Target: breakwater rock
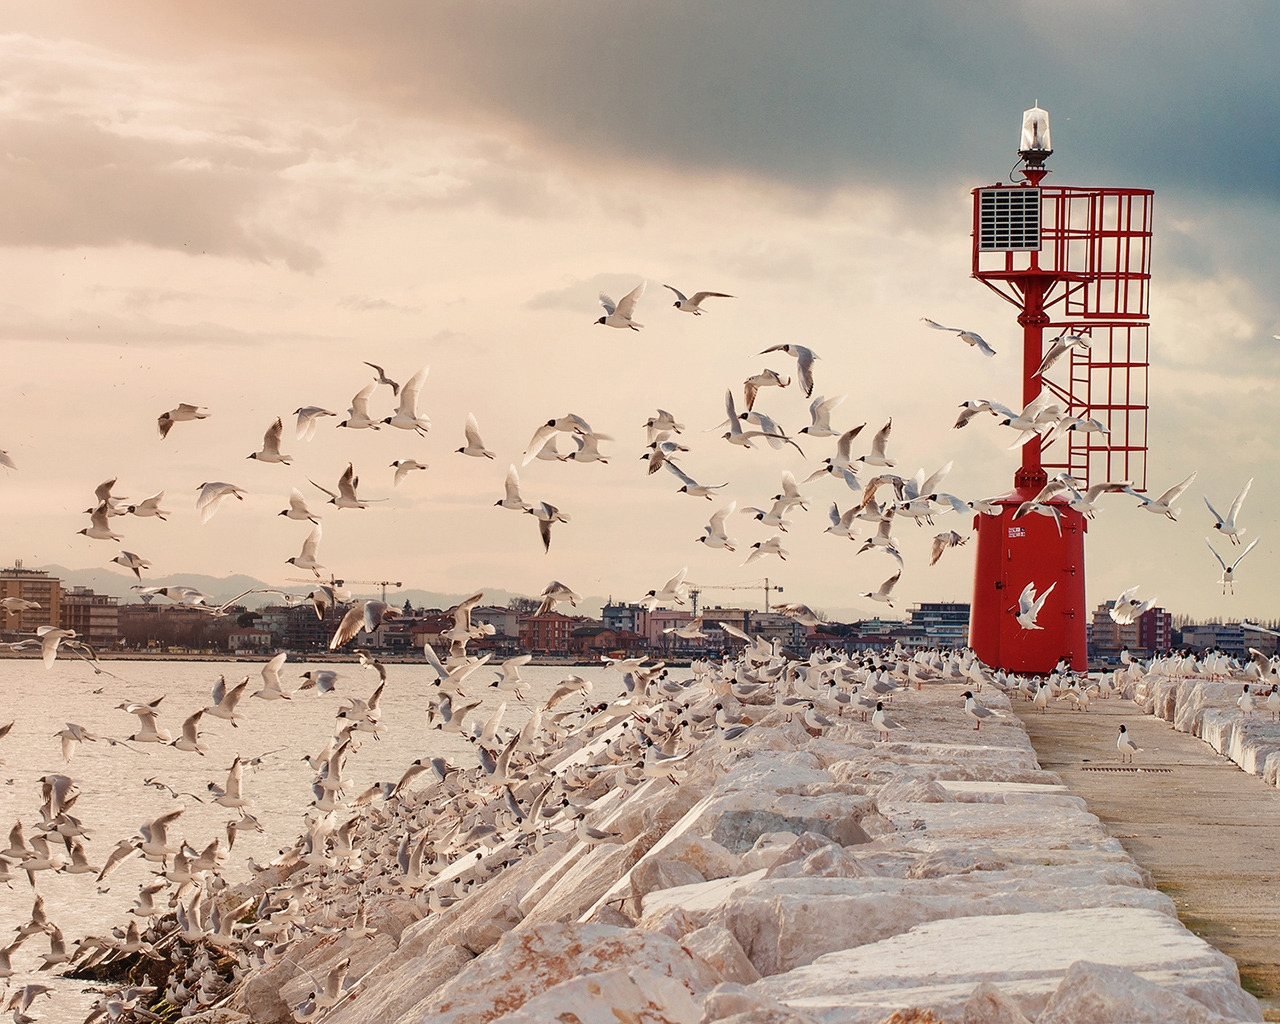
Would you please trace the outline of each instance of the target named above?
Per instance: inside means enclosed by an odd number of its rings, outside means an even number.
[[[1127,1021],[1198,1022],[1262,1020],[1257,1002],[1240,988],[1235,964],[1180,925],[1172,904],[1056,776],[1040,769],[1021,723],[1009,713],[975,730],[963,710],[965,684],[929,685],[897,694],[889,711],[900,724],[883,743],[856,709],[839,712],[834,687],[796,680],[765,689],[734,686],[731,667],[699,670],[682,686],[667,684],[655,700],[558,726],[526,755],[510,747],[496,769],[431,773],[354,815],[341,853],[317,835],[254,881],[268,895],[246,936],[274,934],[280,949],[259,948],[231,1003],[208,1019],[268,1021],[323,1020],[332,1024],[476,1024],[556,1021],[565,1024],[777,1024],[936,1021],[998,1024]],[[1007,698],[987,688],[979,695],[996,711],[1008,711]]]

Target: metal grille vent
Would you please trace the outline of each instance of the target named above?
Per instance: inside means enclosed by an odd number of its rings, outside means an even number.
[[[1174,770],[1166,768],[1133,767],[1126,765],[1124,766],[1084,766],[1079,770],[1087,772],[1113,772],[1129,774],[1147,774],[1151,773],[1162,774],[1170,774]]]
[[[1038,251],[1041,247],[1040,235],[1041,225],[1041,196],[1039,188],[1021,187],[1015,188],[987,189],[979,191],[979,250],[992,251]]]

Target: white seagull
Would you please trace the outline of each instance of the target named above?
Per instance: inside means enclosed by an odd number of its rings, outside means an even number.
[[[1142,752],[1143,748],[1137,746],[1128,733],[1125,725],[1121,724],[1119,727],[1116,746],[1121,756],[1122,763],[1127,760],[1131,764],[1134,752]]]
[[[1231,593],[1234,594],[1234,579],[1236,567],[1253,549],[1259,542],[1260,538],[1255,538],[1229,566],[1213,547],[1211,541],[1206,537],[1206,543],[1223,569],[1221,580],[1223,595],[1227,594],[1229,587]]]
[[[264,435],[262,450],[250,454],[247,458],[263,462],[291,465],[293,456],[281,453],[280,448],[283,432],[283,418],[277,417],[273,424],[268,428]]]
[[[761,354],[777,351],[783,352],[797,359],[797,367],[801,386],[807,399],[812,397],[814,387],[813,370],[813,362],[819,358],[810,348],[789,343],[773,346],[764,350]]]
[[[1047,588],[1044,593],[1037,597],[1035,584],[1033,580],[1026,585],[1020,595],[1017,607],[1014,609],[1018,623],[1026,630],[1045,629],[1037,624],[1036,620],[1048,597],[1056,586],[1056,581]]]
[[[408,380],[400,389],[398,407],[392,416],[385,418],[383,422],[397,428],[414,431],[420,436],[425,436],[431,426],[430,420],[424,415],[419,415],[417,407],[420,393],[429,372],[429,366],[425,366]]]
[[[953,333],[972,347],[977,347],[987,357],[993,356],[997,353],[981,336],[968,330],[944,326],[935,322],[928,318],[922,317],[922,321],[932,328]]]
[[[884,581],[876,592],[870,592],[861,594],[862,597],[886,604],[890,607],[894,607],[892,599],[892,593],[893,589],[899,580],[901,575],[901,569],[894,576]]]
[[[709,548],[724,549],[732,552],[736,550],[737,539],[728,537],[725,528],[725,520],[736,510],[736,501],[732,501],[729,505],[716,511],[710,518],[708,525],[704,526],[705,535],[695,538],[697,542],[703,543]]]
[[[1153,500],[1130,489],[1129,492],[1139,499],[1144,510],[1156,514],[1163,515],[1175,522],[1182,509],[1171,507],[1180,497],[1195,479],[1198,471],[1194,471],[1185,480],[1171,488]]]
[[[197,489],[198,493],[194,507],[199,511],[202,523],[207,523],[226,499],[233,496],[238,500],[244,501],[245,493],[235,485],[225,482],[216,481],[202,483]]]
[[[176,408],[160,414],[157,421],[161,439],[165,438],[175,423],[206,418],[210,415],[208,409],[181,402]]]
[[[1240,535],[1244,533],[1245,529],[1237,526],[1236,521],[1242,505],[1251,487],[1254,478],[1251,477],[1246,483],[1233,501],[1228,514],[1225,518],[1218,513],[1205,497],[1205,503],[1215,518],[1214,528],[1229,538],[1233,545],[1241,544]]]
[[[309,441],[314,437],[318,427],[319,420],[326,416],[336,416],[337,414],[322,407],[316,406],[304,406],[294,410],[297,418],[296,427],[296,439]]]
[[[971,691],[965,691],[963,695],[965,699],[964,709],[969,718],[975,721],[975,731],[979,731],[981,722],[985,720],[989,721],[994,718],[1003,717],[1002,714],[986,707],[978,702]]]
[[[520,492],[520,482],[516,468],[513,463],[508,470],[505,481],[505,498],[494,503],[496,507],[500,507],[521,512],[528,511],[532,506],[522,499]]]
[[[476,418],[473,413],[468,413],[464,429],[467,444],[455,451],[471,457],[494,459],[494,454],[485,447],[480,435]]]
[[[424,470],[429,469],[429,465],[420,463],[412,459],[406,460],[397,460],[390,464],[391,467],[396,469],[393,485],[398,487],[403,481],[409,473],[415,470]]]
[[[378,382],[376,381],[368,384],[357,392],[352,400],[347,419],[340,422],[337,426],[353,429],[380,429],[379,421],[375,420],[369,415],[368,402]]]
[[[617,304],[604,292],[599,293],[599,300],[607,315],[599,318],[595,323],[621,329],[639,330],[643,325],[632,320],[636,305],[644,292],[647,282],[643,281],[624,297]]]
[[[1137,600],[1135,596],[1139,586],[1135,585],[1122,592],[1109,610],[1109,616],[1116,624],[1127,625],[1132,623],[1148,610],[1153,607],[1157,598],[1153,597],[1144,602]]]
[[[701,303],[709,297],[717,297],[734,298],[730,294],[711,291],[699,291],[688,297],[671,285],[664,285],[664,287],[672,291],[676,297],[673,306],[681,311],[691,313],[696,316],[702,314]]]
[[[320,521],[319,517],[307,507],[304,495],[296,487],[291,489],[290,502],[290,507],[277,513],[292,519],[316,523]]]
[[[321,575],[320,570],[324,568],[317,558],[318,545],[322,535],[322,526],[318,523],[313,526],[310,533],[304,542],[301,553],[286,560],[286,564],[294,564],[297,568],[305,570],[310,569],[318,579]]]

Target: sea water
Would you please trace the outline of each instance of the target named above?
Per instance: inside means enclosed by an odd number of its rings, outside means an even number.
[[[232,885],[250,877],[249,858],[263,865],[303,834],[315,773],[303,758],[319,754],[343,722],[335,717],[350,697],[368,698],[380,682],[376,671],[356,664],[286,663],[280,673],[286,691],[302,683],[301,672],[328,668],[340,673],[334,692],[296,691],[290,700],[265,701],[248,696],[262,687],[261,662],[104,661],[101,675],[83,661],[59,658],[48,671],[39,660],[0,659],[0,724],[13,720],[13,728],[0,743],[0,839],[20,820],[27,840],[38,832],[42,776],[58,772],[74,779],[81,795],[70,811],[91,834],[84,844],[91,864],[100,867],[121,838],[139,837],[138,827],[180,806],[186,809],[169,830],[170,846],[184,839],[198,851],[225,834],[226,823],[241,815],[214,803],[207,783],[225,786],[233,758],[262,759],[259,766],[244,768],[242,789],[265,832],[241,831],[222,874]],[[395,780],[417,758],[440,756],[465,769],[477,764],[476,750],[464,733],[446,732],[428,725],[428,701],[439,693],[434,670],[424,664],[389,664],[381,704],[382,738],[361,733],[343,768],[348,800],[374,783]],[[99,884],[94,874],[35,873],[37,891],[44,897],[48,918],[62,929],[68,945],[87,934],[108,935],[112,926],[125,926],[139,891],[161,866],[134,855]],[[562,681],[575,674],[594,683],[589,700],[606,699],[622,691],[620,675],[604,666],[524,666],[520,672],[529,685],[526,704],[491,686],[498,674],[487,665],[473,672],[461,688],[485,702],[466,717],[483,722],[502,702],[508,704],[502,725],[518,729]],[[105,737],[122,740],[138,731],[139,717],[117,708],[126,701],[148,703],[164,696],[157,708],[158,727],[178,737],[187,716],[213,703],[210,691],[222,675],[230,688],[248,675],[250,683],[236,710],[245,717],[237,725],[205,714],[198,724],[207,756],[155,743],[108,744]],[[11,989],[33,980],[56,987],[54,998],[41,997],[29,1012],[53,1024],[82,1021],[96,995],[85,982],[58,977],[59,968],[37,973],[48,937],[34,934],[14,955]],[[35,893],[16,866],[12,883],[0,887],[0,945],[7,945],[30,917]],[[58,732],[68,723],[80,724],[103,740],[78,745],[69,763],[63,760]],[[179,796],[143,783],[147,778],[172,788]],[[582,706],[582,697],[564,702],[565,709]]]

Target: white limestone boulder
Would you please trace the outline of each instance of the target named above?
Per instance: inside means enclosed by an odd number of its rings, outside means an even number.
[[[1227,1019],[1189,996],[1161,987],[1122,967],[1079,961],[1070,966],[1060,984],[1037,1019],[1037,1024],[1227,1024]]]
[[[989,982],[982,982],[973,991],[965,1002],[959,1024],[1031,1024],[1027,1017],[1023,1015],[1018,1006],[996,986]]]
[[[495,1018],[495,1024],[545,1024],[552,1021],[584,1024],[700,1024],[701,1008],[686,986],[676,979],[651,969],[618,967],[614,969],[569,979],[528,1000],[518,1009]]]
[[[530,1000],[569,980],[621,969],[635,981],[635,972],[648,971],[676,982],[696,1001],[722,980],[714,968],[663,934],[591,924],[566,923],[541,925],[508,933],[489,951],[467,964],[456,976],[399,1019],[406,1024],[484,1024],[520,1009]],[[619,980],[620,990],[635,993]],[[572,991],[580,994],[585,990],[580,986]]]
[[[708,926],[687,933],[680,941],[685,948],[714,966],[726,981],[747,984],[758,981],[761,977],[731,932],[720,926]]]
[[[1257,1001],[1240,988],[1235,963],[1184,928],[1172,915],[1149,909],[1101,907],[1052,913],[1018,913],[931,921],[879,942],[827,954],[812,963],[758,982],[753,988],[827,1024],[870,1024],[903,1007],[927,1007],[946,1019],[959,1018],[974,987],[984,980],[996,984],[1028,1018],[1036,1019],[1076,960],[1100,960],[1130,970],[1149,982],[1192,999],[1229,1020],[1261,1021]]]

